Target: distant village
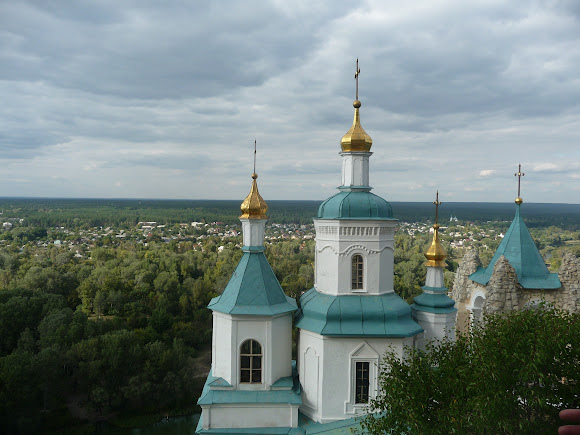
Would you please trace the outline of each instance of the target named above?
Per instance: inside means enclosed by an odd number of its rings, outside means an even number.
[[[51,245],[70,249],[78,259],[86,256],[93,247],[115,245],[123,241],[131,241],[145,246],[152,241],[170,243],[191,242],[190,249],[203,251],[205,242],[210,241],[216,242],[219,253],[228,245],[241,246],[241,227],[220,222],[203,223],[197,221],[167,225],[152,221],[142,221],[131,229],[119,229],[111,227],[95,227],[88,229],[72,229],[61,226],[48,228],[46,236],[33,241],[34,246],[46,248]],[[462,250],[475,242],[490,240],[497,241],[491,246],[481,242],[476,244],[484,250],[495,248],[504,235],[489,225],[479,226],[472,223],[463,223],[455,217],[451,217],[448,224],[440,226],[440,233],[443,241],[449,244],[451,248]],[[267,225],[265,240],[266,244],[282,240],[291,240],[306,241],[315,239],[314,224],[303,225],[271,223]],[[412,237],[421,234],[433,233],[432,223],[418,223],[400,222],[397,231]],[[25,219],[17,218],[9,218],[2,222],[2,232],[6,233],[26,224]],[[14,242],[6,237],[1,237],[0,247]],[[31,241],[21,240],[21,249]]]

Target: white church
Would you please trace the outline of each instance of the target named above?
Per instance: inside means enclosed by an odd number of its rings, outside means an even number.
[[[342,181],[339,192],[322,203],[315,219],[316,243],[314,288],[302,295],[298,307],[295,300],[285,295],[264,254],[264,239],[267,205],[258,192],[257,174],[252,174],[253,180],[250,193],[242,203],[243,255],[225,290],[207,306],[213,311],[212,367],[198,403],[203,410],[195,433],[207,434],[258,433],[279,434],[350,433],[350,429],[358,427],[356,418],[366,413],[369,402],[378,392],[378,365],[387,349],[395,349],[402,358],[405,345],[423,348],[427,341],[454,337],[456,309],[443,283],[445,253],[439,242],[438,232],[439,224],[435,224],[432,244],[426,253],[427,276],[423,291],[410,307],[393,289],[394,235],[397,222],[387,201],[371,192],[369,174],[372,140],[360,124],[357,66],[357,97],[354,103],[354,123],[341,141]],[[292,321],[298,329],[297,361],[292,360]]]

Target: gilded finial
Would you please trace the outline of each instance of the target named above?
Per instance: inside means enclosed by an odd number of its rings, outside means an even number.
[[[446,254],[443,248],[440,243],[439,239],[438,230],[441,227],[438,223],[438,207],[442,204],[439,200],[438,193],[437,189],[436,197],[436,201],[432,202],[435,206],[435,224],[433,225],[434,233],[433,239],[431,244],[427,251],[424,254],[427,259],[426,266],[437,267],[445,267],[446,265],[444,259],[446,258]]]
[[[525,175],[521,170],[521,164],[519,164],[518,167],[518,172],[513,175],[518,177],[518,195],[516,199],[515,198],[515,202],[517,205],[521,205],[523,202],[523,200],[520,195],[521,181],[521,177],[525,176]]]
[[[242,214],[239,219],[267,219],[266,213],[268,209],[267,203],[264,200],[259,193],[257,183],[258,174],[256,172],[256,141],[255,139],[254,154],[254,170],[251,176],[253,180],[250,192],[241,205],[241,210]]]
[[[351,127],[341,140],[341,148],[343,152],[369,152],[372,145],[372,138],[365,132],[360,123],[360,117],[359,110],[361,106],[358,96],[358,78],[361,72],[359,66],[357,57],[356,64],[356,68],[354,76],[356,83],[356,89],[355,100],[352,105],[355,109],[353,125]]]

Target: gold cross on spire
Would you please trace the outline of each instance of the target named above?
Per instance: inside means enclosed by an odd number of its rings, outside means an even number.
[[[354,77],[356,81],[356,98],[354,99],[358,100],[358,77],[361,71],[360,70],[358,63],[358,58],[357,56],[356,65],[356,70],[354,76]]]
[[[522,177],[525,175],[522,171],[521,173],[521,164],[519,164],[518,167],[518,172],[513,175],[518,177],[518,199],[520,196],[521,178]]]
[[[436,201],[433,202],[434,206],[435,204],[436,210],[435,223],[437,226],[438,222],[438,206],[442,204],[439,200],[438,195],[438,191],[437,189],[436,197]]]

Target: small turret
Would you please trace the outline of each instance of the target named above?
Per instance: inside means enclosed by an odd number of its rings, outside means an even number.
[[[425,253],[427,270],[425,284],[422,288],[423,293],[414,298],[412,308],[414,317],[425,331],[423,339],[418,344],[418,348],[424,348],[426,342],[446,338],[455,339],[455,322],[457,309],[454,307],[455,303],[447,294],[448,289],[444,285],[444,272],[446,253],[440,243],[438,232],[440,227],[438,223],[438,207],[442,204],[439,199],[437,190],[435,205],[436,209],[433,239],[429,248]]]

